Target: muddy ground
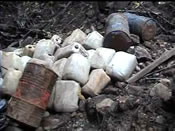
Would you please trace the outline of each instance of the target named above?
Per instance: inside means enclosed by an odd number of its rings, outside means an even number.
[[[31,43],[44,38],[50,38],[54,34],[61,35],[64,40],[73,30],[79,28],[87,34],[94,30],[96,30],[104,36],[105,30],[105,20],[110,13],[117,12],[129,12],[153,18],[156,20],[157,26],[157,33],[154,39],[149,41],[141,42],[137,45],[147,50],[147,51],[151,56],[153,60],[145,59],[139,59],[139,65],[140,69],[136,70],[135,73],[148,65],[157,58],[164,52],[175,46],[175,2],[116,2],[93,2],[83,1],[75,2],[71,1],[59,2],[19,2],[4,2],[0,1],[0,49],[6,49],[8,46],[17,48],[22,47],[27,43]],[[103,91],[100,95],[92,98],[87,98],[84,102],[82,99],[79,103],[79,111],[72,113],[56,113],[52,111],[47,112],[41,124],[41,127],[37,130],[66,131],[72,130],[73,131],[175,131],[175,98],[174,100],[175,93],[174,88],[175,76],[174,61],[175,57],[172,58],[160,65],[148,75],[135,83],[131,85],[113,80]],[[155,96],[150,96],[150,89],[163,78],[168,78],[171,82],[172,96],[169,101],[165,102],[159,97]],[[114,106],[101,112],[97,112],[94,105],[105,98],[110,98],[115,101]],[[23,130],[29,130],[27,127],[19,126]]]

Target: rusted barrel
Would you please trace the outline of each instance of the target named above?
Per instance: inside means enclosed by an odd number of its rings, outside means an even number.
[[[135,14],[129,13],[124,13],[124,14],[128,19],[129,26],[130,30],[130,33],[136,34],[136,35],[140,36],[141,39],[145,41],[146,40],[151,40],[156,34],[156,24],[153,19],[149,18],[150,17],[139,16]]]
[[[112,13],[112,14],[108,16],[106,23],[106,28],[105,37],[103,42],[103,46],[108,48],[112,48],[116,50],[117,51],[126,51],[132,44],[132,40],[130,39],[130,35],[128,22],[127,17],[120,13]]]
[[[47,106],[50,95],[57,78],[57,74],[51,70],[41,65],[34,63],[28,63],[19,82],[17,89],[15,93],[10,100],[9,103],[7,110],[7,116],[25,124],[34,127],[38,127],[42,118],[44,112]]]

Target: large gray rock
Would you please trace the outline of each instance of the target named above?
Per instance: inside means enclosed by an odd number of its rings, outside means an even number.
[[[63,73],[63,79],[74,80],[82,84],[83,85],[88,81],[90,69],[90,64],[87,58],[81,55],[82,54],[75,53],[71,55],[68,59],[65,65],[65,67]]]
[[[87,94],[91,96],[94,96],[99,94],[102,90],[110,81],[111,80],[109,76],[105,73],[103,69],[95,69],[97,70],[93,70],[90,75],[89,77],[89,81],[87,82],[85,86],[83,86],[82,91]]]
[[[159,97],[165,101],[169,100],[172,95],[171,89],[170,89],[166,86],[161,83],[156,84],[150,91],[150,95],[152,96],[155,96]]]

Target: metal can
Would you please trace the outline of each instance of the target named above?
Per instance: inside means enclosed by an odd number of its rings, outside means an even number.
[[[130,33],[135,34],[139,36],[140,36],[141,39],[145,41],[146,40],[151,40],[156,34],[156,24],[154,20],[154,19],[148,17],[140,16],[135,14],[129,13],[124,13],[124,14],[128,19],[129,26],[130,30]]]
[[[34,127],[38,127],[42,118],[43,114],[47,107],[48,102],[54,85],[57,79],[57,74],[51,70],[42,65],[41,65],[34,63],[28,63],[19,82],[18,86],[15,93],[10,100],[9,103],[7,110],[7,116],[8,116],[18,121],[30,126]]]
[[[116,50],[117,51],[125,51],[132,45],[132,41],[130,37],[129,27],[127,17],[121,13],[112,13],[112,14],[108,16],[106,23],[106,28],[105,37],[103,42],[103,46],[108,48],[112,48]]]

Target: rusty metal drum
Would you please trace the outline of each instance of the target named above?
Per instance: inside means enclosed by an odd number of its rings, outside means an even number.
[[[48,102],[50,96],[54,85],[58,77],[56,73],[42,65],[41,65],[34,63],[27,63],[27,65],[20,80],[17,88],[15,93],[10,100],[9,103],[7,110],[7,116],[25,124],[34,127],[38,127],[42,118],[43,114],[46,109]]]
[[[113,14],[109,15],[106,21],[106,28],[105,37],[103,42],[103,46],[108,48],[112,48],[116,50],[117,51],[125,51],[132,45],[132,41],[130,37],[129,27],[127,17],[121,13],[111,13]]]
[[[130,30],[130,33],[135,34],[139,36],[140,36],[141,39],[145,41],[146,40],[151,40],[156,34],[156,24],[154,20],[154,19],[148,17],[140,16],[135,14],[129,13],[124,13],[124,14],[128,19],[129,26]]]

